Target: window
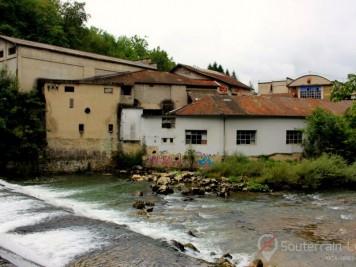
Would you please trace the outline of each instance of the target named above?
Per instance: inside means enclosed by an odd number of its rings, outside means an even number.
[[[104,93],[109,94],[113,94],[113,88],[104,88]]]
[[[312,98],[321,99],[321,87],[317,86],[302,86],[300,89],[300,98]]]
[[[113,124],[109,124],[108,127],[108,131],[109,133],[113,133]]]
[[[122,86],[121,89],[121,95],[131,95],[132,87],[130,86]]]
[[[162,128],[175,128],[175,118],[173,117],[162,117]]]
[[[162,138],[162,143],[165,144],[170,144],[168,143],[173,144],[174,142],[174,138]]]
[[[2,49],[0,52],[0,58],[4,57],[4,51]]]
[[[16,47],[15,46],[8,49],[8,54],[11,55],[16,54]]]
[[[74,100],[75,99],[71,98],[69,100],[69,108],[74,108]]]
[[[246,144],[255,144],[256,140],[256,131],[254,130],[238,130],[237,132],[236,143],[237,145]]]
[[[286,133],[286,144],[301,144],[302,142],[302,132],[297,130],[287,130]]]
[[[82,133],[84,132],[84,124],[79,124],[79,132]]]
[[[65,86],[64,91],[67,92],[74,92],[74,86]]]
[[[186,144],[207,144],[207,131],[205,130],[186,130],[185,133]]]

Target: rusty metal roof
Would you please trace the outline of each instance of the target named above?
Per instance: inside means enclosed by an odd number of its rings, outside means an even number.
[[[118,63],[139,67],[147,69],[157,69],[155,66],[138,62],[127,60],[121,59],[119,58],[106,56],[98,54],[81,51],[62,47],[41,43],[36,42],[27,40],[0,35],[0,38],[17,45],[35,48],[45,50],[51,51],[59,53],[66,54],[74,56],[88,58],[96,60]]]
[[[193,72],[199,73],[199,74],[204,76],[210,79],[217,80],[215,81],[225,83],[232,87],[235,87],[251,91],[251,88],[232,77],[222,73],[216,71],[204,69],[182,64],[178,64],[171,72],[173,72],[177,69],[181,67],[185,68]]]
[[[142,71],[132,72],[120,73],[112,75],[97,77],[90,78],[85,80],[86,82],[95,83],[107,83],[128,85],[141,84],[155,84],[178,85],[185,85],[188,87],[195,87],[212,88],[217,89],[218,85],[215,81],[207,80],[196,80],[185,77],[167,72],[156,71],[152,70],[144,70]]]
[[[243,97],[212,94],[207,94],[205,97],[182,108],[173,113],[177,115],[188,116],[199,116],[203,115],[208,116],[216,116],[220,115],[229,116],[261,116],[284,117],[305,117],[311,114],[313,110],[318,107],[322,107],[338,114],[342,114],[346,109],[352,105],[352,101],[344,101],[336,103],[325,100],[317,99],[305,99],[285,97],[255,96],[241,96]]]

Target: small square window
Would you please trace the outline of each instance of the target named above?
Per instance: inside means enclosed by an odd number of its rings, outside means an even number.
[[[82,133],[84,132],[84,124],[79,124],[79,132]]]
[[[113,94],[113,88],[104,88],[104,93],[109,94]]]
[[[71,98],[69,100],[69,108],[74,108],[74,100],[75,99]]]
[[[74,92],[74,86],[65,86],[65,87],[64,91],[67,92]]]
[[[15,46],[8,49],[8,54],[11,55],[16,54],[16,47]]]
[[[113,127],[114,129],[113,124],[109,124],[108,127],[108,131],[109,133],[113,133]]]
[[[0,58],[4,57],[4,51],[2,49],[0,52]]]

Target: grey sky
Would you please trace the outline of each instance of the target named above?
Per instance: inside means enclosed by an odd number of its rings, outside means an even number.
[[[289,77],[293,78],[310,73],[322,75],[332,80],[346,78],[348,73],[356,73],[356,0],[205,0],[82,0],[86,5],[86,10],[91,16],[88,22],[88,26],[95,26],[108,32],[117,37],[122,35],[131,36],[136,34],[147,39],[151,48],[159,46],[166,51],[176,62],[204,68],[215,61],[231,71],[235,70],[240,81],[248,84],[251,80],[256,86],[258,81],[280,80]]]

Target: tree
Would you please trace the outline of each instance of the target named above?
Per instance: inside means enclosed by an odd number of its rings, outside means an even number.
[[[340,101],[351,97],[351,94],[356,92],[356,74],[349,74],[348,77],[348,81],[344,83],[338,82],[339,81],[334,81],[332,85],[331,96],[331,100],[334,101]]]
[[[38,160],[40,150],[45,146],[44,132],[40,118],[44,108],[43,102],[41,100],[36,91],[23,93],[18,91],[18,84],[16,78],[10,76],[5,68],[0,71],[0,151],[0,171],[4,171],[9,161],[16,163],[14,165],[29,164],[34,169]]]
[[[172,58],[169,57],[166,51],[160,49],[159,45],[158,47],[154,49],[148,53],[148,57],[151,58],[152,62],[153,63],[157,64],[157,69],[163,71],[169,71],[174,68],[176,64],[175,63]]]
[[[341,156],[350,162],[354,162],[356,159],[356,130],[355,126],[356,116],[356,108],[355,104],[347,110],[343,116],[340,116],[318,107],[311,115],[306,118],[307,126],[304,130],[306,136],[303,141],[304,155],[307,157],[316,157],[320,156],[324,153],[336,154]]]

